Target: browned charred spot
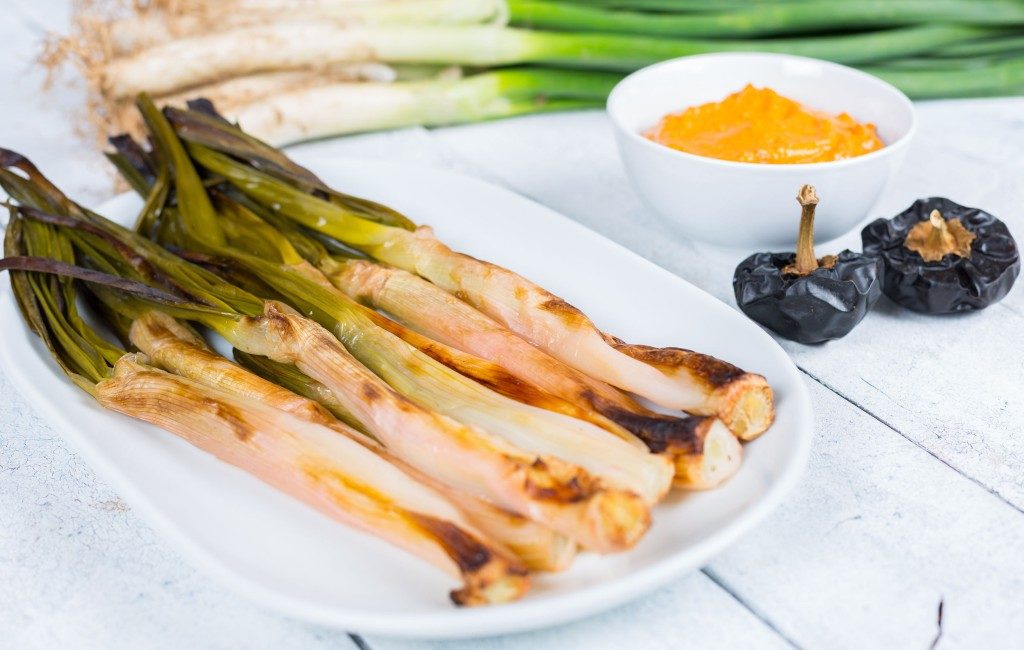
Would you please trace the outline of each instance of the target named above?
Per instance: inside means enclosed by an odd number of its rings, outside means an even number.
[[[140,255],[134,253],[130,253],[127,258],[128,263],[137,271],[147,277],[151,277],[152,273],[152,268],[148,261]]]
[[[703,378],[712,386],[718,388],[729,384],[743,377],[746,373],[738,367],[711,356],[687,351],[693,361],[692,369],[695,374]]]
[[[529,571],[526,566],[518,563],[511,563],[508,568],[508,573],[515,576],[524,577],[529,575]]]
[[[378,507],[392,512],[405,513],[395,507],[392,499],[380,491],[337,470],[312,464],[303,468],[305,475],[311,480],[326,486],[330,489],[337,490],[338,487],[361,495],[366,498],[376,502]],[[335,492],[340,498],[345,499],[350,498],[339,492]]]
[[[158,339],[176,338],[175,334],[162,322],[162,319],[154,318],[148,318],[145,320],[144,329],[149,333],[151,338]]]
[[[365,313],[375,324],[397,336],[404,338],[407,336],[420,336],[411,330],[383,315],[375,311],[369,310],[370,305],[367,305],[368,309]]]
[[[289,315],[280,309],[272,303],[267,303],[263,316],[268,326],[274,330],[283,338],[297,337],[297,333]]]
[[[409,517],[419,526],[431,534],[442,546],[463,572],[470,573],[478,571],[492,560],[493,556],[491,552],[485,545],[451,522],[417,513],[409,513]]]
[[[616,339],[612,345],[621,352],[638,360],[651,365],[663,367],[667,371],[685,369],[692,375],[711,387],[716,388],[726,385],[744,376],[745,372],[733,365],[711,356],[680,348],[672,347],[660,348],[644,345],[626,344]]]
[[[607,422],[595,414],[548,393],[530,383],[524,381],[498,364],[437,342],[410,329],[374,311],[370,316],[376,324],[399,337],[436,361],[490,389],[514,400],[586,420],[593,420],[600,426],[606,426]]]
[[[455,297],[464,302],[469,302],[469,294],[465,291],[460,289],[453,292],[452,293]]]
[[[574,503],[584,500],[593,492],[590,482],[585,476],[575,475],[561,479],[555,475],[548,463],[538,457],[531,465],[525,479],[525,489],[534,499],[562,503]]]
[[[363,398],[370,403],[377,401],[382,397],[382,393],[378,387],[369,382],[364,382],[360,387],[360,391]]]
[[[709,418],[694,416],[670,416],[651,412],[647,414],[631,412],[616,406],[608,405],[600,411],[606,417],[636,435],[654,453],[670,452],[677,453],[700,453],[703,448],[703,438],[699,432],[705,428]]]
[[[652,415],[657,414],[638,403],[626,394],[609,387],[609,391],[615,397],[610,399],[608,395],[600,395],[590,388],[580,389],[577,394],[578,399],[587,403],[597,412],[608,419],[612,419],[609,414],[615,414],[622,411],[645,415]]]
[[[518,301],[522,302],[526,300],[527,296],[527,292],[525,287],[517,285],[514,290],[514,298]]]
[[[34,164],[30,162],[28,158],[18,152],[4,148],[0,148],[0,167],[16,167],[23,170],[31,177],[32,174],[38,175],[39,173]]]
[[[725,424],[743,440],[749,440],[766,430],[774,419],[773,393],[762,376],[746,372],[731,364],[711,356],[680,348],[657,348],[649,346],[625,344],[619,339],[603,333],[604,340],[621,352],[668,373],[684,371],[694,380],[700,383],[709,394],[709,398]],[[633,414],[627,413],[624,420],[600,407],[598,411],[643,438],[643,434],[632,429],[627,421],[633,419]]]
[[[196,349],[200,353],[208,353],[203,341],[188,327],[156,312],[151,312],[134,321],[137,323],[133,327],[140,327],[146,334],[146,338],[160,344],[176,344]],[[178,331],[168,325],[169,321],[181,327]]]
[[[706,418],[688,415],[668,415],[659,413],[646,408],[628,398],[625,402],[626,406],[597,395],[588,389],[581,392],[581,396],[589,401],[598,413],[630,432],[646,444],[649,450],[656,454],[668,451],[679,453],[699,453],[702,449],[702,440],[697,434]]]
[[[493,366],[487,373],[482,372],[474,373],[471,377],[507,396],[515,398],[519,401],[528,401],[540,395],[540,390],[508,372],[498,366]]]
[[[309,421],[328,426],[332,426],[338,422],[336,418],[332,416],[328,410],[320,404],[311,400],[299,397],[298,399],[290,401],[287,405],[287,411],[296,416]],[[283,394],[292,395],[289,391],[282,391]]]
[[[580,398],[588,403],[595,405],[599,405],[603,400],[597,396],[595,392],[588,388],[583,390],[579,394]]]
[[[498,364],[448,347],[413,333],[399,325],[387,328],[435,360],[451,369],[504,396],[516,401],[591,422],[603,428],[608,428],[611,423],[598,412],[578,406],[573,403],[550,394],[536,386],[517,377]]]
[[[440,355],[436,356],[427,352],[438,361],[490,388],[506,396],[525,403],[536,403],[549,398],[548,394],[507,371],[501,366],[490,362],[482,361],[472,366],[453,358],[445,358]]]
[[[620,433],[615,423],[595,409],[587,408],[553,395],[506,372],[490,375],[462,373],[500,394],[519,402],[578,419],[586,421],[615,433]],[[452,367],[461,372],[462,368]]]
[[[579,325],[588,322],[587,318],[581,311],[564,300],[553,296],[539,305],[540,309],[550,312],[557,317],[564,323],[568,325]]]
[[[529,479],[527,481],[527,491],[534,499],[548,501],[554,501],[560,503],[573,503],[582,501],[585,497],[578,488],[578,482],[573,478],[569,483],[556,485],[540,485]]]
[[[406,332],[401,332],[400,336],[436,361],[504,395],[529,403],[531,399],[544,395],[539,389],[515,376],[496,363],[454,349],[418,335],[405,336]]]
[[[232,430],[235,435],[240,441],[245,442],[249,440],[254,433],[252,427],[247,424],[245,420],[235,408],[213,398],[204,397],[202,400],[203,405],[212,413],[227,424]]]
[[[420,414],[425,412],[434,413],[425,409],[417,404],[407,397],[398,393],[392,391],[390,397],[391,403],[393,407],[404,413]],[[435,417],[446,417],[438,413]]]

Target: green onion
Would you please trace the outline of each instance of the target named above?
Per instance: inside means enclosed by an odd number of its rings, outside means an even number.
[[[809,0],[567,0],[574,4],[581,4],[609,9],[627,9],[641,11],[650,11],[658,13],[688,12],[703,13],[710,13],[736,9],[746,9],[752,6],[786,6],[803,4]]]
[[[583,468],[609,485],[639,494],[650,504],[662,497],[669,487],[672,473],[670,464],[586,422],[517,402],[498,394],[441,364],[377,325],[371,312],[332,287],[326,286],[327,279],[310,277],[310,268],[304,268],[284,257],[275,259],[268,254],[285,243],[276,243],[254,255],[232,248],[217,246],[211,242],[202,243],[204,248],[234,260],[291,304],[335,334],[352,355],[401,394],[424,407],[498,435],[517,447],[547,457],[556,457]],[[249,221],[242,210],[234,209],[222,214],[221,228],[240,217],[246,221],[235,232],[247,233]],[[226,234],[235,227],[230,226],[222,231]],[[297,256],[293,249],[286,257]],[[184,219],[183,210],[175,212]],[[179,194],[187,188],[180,185]],[[690,426],[685,433],[693,434]]]
[[[295,364],[306,373],[329,386],[367,430],[387,445],[389,452],[454,487],[488,499],[512,511],[544,523],[593,548],[607,551],[630,547],[646,529],[650,511],[635,494],[604,488],[577,468],[554,458],[541,458],[522,451],[501,440],[411,404],[355,361],[329,332],[283,305],[268,302],[257,315],[226,313],[152,288],[149,283],[186,287],[206,301],[223,302],[242,293],[236,288],[225,292],[223,283],[194,284],[194,277],[205,279],[207,272],[180,261],[166,272],[156,267],[155,252],[133,245],[133,236],[111,223],[104,230],[82,217],[63,217],[52,220],[70,234],[95,243],[88,251],[88,261],[95,262],[94,256],[104,256],[103,263],[111,270],[127,273],[126,262],[140,260],[153,263],[137,275],[152,276],[144,283],[46,260],[48,268],[32,266],[38,258],[5,258],[4,269],[56,272],[89,281],[108,306],[135,320],[154,308],[173,316],[198,321],[220,333],[239,349]],[[172,157],[161,152],[162,161]]]
[[[945,67],[929,65],[927,69],[901,69],[894,67],[870,67],[865,70],[903,89],[917,98],[931,98],[968,97],[1017,94],[1024,90],[1024,57],[997,61],[990,61],[977,66],[949,65]]]
[[[1024,25],[1024,5],[1014,2],[975,0],[859,0],[855,2],[827,0],[758,6],[715,14],[674,14],[613,11],[567,3],[538,0],[508,0],[512,24],[529,27],[586,32],[631,33],[658,36],[713,38],[757,36],[833,31],[839,25],[845,30],[889,27],[918,24],[956,23],[970,25]]]
[[[353,416],[396,457],[452,485],[548,525],[588,547],[608,552],[630,547],[648,527],[650,510],[638,495],[603,483],[577,466],[556,458],[525,451],[484,430],[471,428],[409,401],[356,361],[331,333],[281,303],[267,302],[261,315],[224,322],[208,322],[202,313],[194,318],[212,327],[238,349],[297,365],[303,372],[330,387]],[[170,151],[158,150],[157,160],[173,162],[179,206],[190,205],[198,214],[188,215],[182,209],[165,206],[164,218],[191,222],[181,228],[190,243],[203,252],[233,258],[309,314],[337,324],[336,334],[350,342],[362,324],[358,305],[347,314],[344,303],[335,304],[334,296],[345,297],[332,289],[325,300],[322,286],[301,269],[292,269],[279,262],[269,262],[214,242],[225,239],[227,231],[221,229],[203,186],[194,173],[181,173],[187,162],[173,151],[181,145],[160,112],[147,111],[147,120],[161,135],[153,140]],[[362,333],[365,339],[356,347],[363,360],[384,368],[406,345],[370,323]],[[553,498],[537,493],[531,486],[546,485],[556,492]],[[321,315],[337,307],[347,318],[329,320]],[[643,460],[648,466],[663,461],[644,453]],[[218,228],[218,237],[204,237],[205,228]],[[183,197],[188,193],[204,196]]]
[[[165,115],[181,138],[227,152],[278,178],[286,181],[306,191],[326,196],[329,201],[346,205],[364,218],[377,222],[409,229],[414,227],[413,223],[396,211],[378,203],[338,192],[329,187],[312,172],[296,164],[277,149],[246,133],[217,114],[212,106],[201,100],[189,103],[195,109],[181,110],[169,107],[164,110]]]
[[[328,273],[329,279],[350,296],[394,316],[420,333],[497,363],[512,375],[516,384],[534,385],[587,411],[598,413],[631,432],[655,450],[665,447],[672,452],[677,468],[704,467],[701,471],[679,471],[676,484],[690,489],[707,488],[723,482],[737,468],[740,455],[738,444],[720,446],[722,451],[728,450],[737,462],[733,464],[710,453],[707,445],[699,452],[674,447],[673,440],[687,439],[714,425],[706,419],[660,415],[641,406],[623,393],[560,362],[442,289],[412,274],[364,260],[347,260],[337,265],[337,270]],[[702,484],[684,484],[685,477],[699,477]]]
[[[286,400],[299,398],[273,386],[251,386],[264,381],[236,367],[225,369],[213,354],[198,346],[156,355],[192,380],[154,368],[145,357],[131,354],[103,339],[78,313],[75,278],[93,286],[160,305],[187,307],[187,301],[136,281],[76,266],[76,250],[97,262],[94,256],[108,254],[107,267],[121,267],[129,242],[110,236],[83,219],[83,211],[46,183],[25,179],[4,169],[0,182],[13,196],[47,199],[48,207],[62,206],[64,214],[50,214],[23,204],[12,208],[0,270],[12,271],[14,289],[28,324],[43,340],[55,360],[76,384],[91,394],[101,406],[158,425],[336,519],[376,535],[421,556],[464,583],[450,595],[459,605],[509,601],[522,596],[528,585],[524,567],[473,527],[449,502],[403,473],[377,453],[353,439],[360,434],[338,435],[339,428],[297,417],[252,398],[252,393]],[[145,312],[139,321],[153,325],[147,333],[165,332],[199,341],[171,319]],[[225,390],[227,374],[233,378],[235,391]],[[32,176],[42,178],[26,160],[17,166],[34,170]]]
[[[366,25],[416,25],[501,23],[506,13],[503,0],[389,0],[385,2],[319,2],[297,7],[275,2],[265,4],[232,0],[219,0],[215,2],[189,3],[185,2],[163,3],[157,8],[136,9],[134,14],[112,22],[109,26],[108,46],[114,54],[120,56],[187,35],[191,36],[216,31],[267,23],[300,21]]]
[[[584,71],[533,70],[505,70],[474,75],[465,79],[383,83],[364,82],[323,84],[267,96],[225,112],[226,116],[254,135],[273,144],[283,144],[338,135],[419,125],[438,126],[482,121],[532,113],[600,107],[613,86],[622,77],[616,74]]]
[[[1020,54],[1024,49],[1024,35],[1013,35],[1009,36],[998,37],[953,44],[928,54],[931,56],[944,59],[949,58],[955,59],[965,57],[1006,54]]]
[[[250,257],[234,256],[237,260],[283,295],[285,299],[335,334],[353,356],[388,383],[393,389],[424,407],[498,435],[517,447],[548,457],[556,457],[583,468],[609,485],[634,492],[651,504],[659,500],[669,488],[672,472],[668,463],[587,422],[516,402],[498,394],[441,364],[374,323],[370,315],[341,292],[323,286],[299,273]]]
[[[327,202],[281,182],[268,175],[200,145],[189,144],[189,152],[200,165],[231,182],[238,190],[305,227],[339,240],[381,261],[421,276],[466,301],[559,360],[596,379],[643,396],[663,406],[704,414],[716,414],[740,435],[751,439],[767,429],[772,420],[771,394],[763,378],[728,366],[731,379],[724,384],[707,374],[709,369],[727,365],[699,354],[673,348],[658,357],[670,361],[671,367],[661,367],[643,359],[654,356],[636,346],[607,342],[605,336],[583,314],[547,291],[510,271],[455,252],[425,233],[414,233],[361,219],[345,207]],[[545,308],[546,303],[564,305],[565,315],[556,309]]]
[[[786,53],[830,59],[842,63],[863,63],[927,52],[949,44],[990,35],[994,31],[966,25],[924,25],[874,32],[756,41],[661,39],[629,35],[549,32],[481,27],[445,27],[346,29],[328,25],[300,26],[281,24],[235,30],[217,35],[179,40],[110,62],[101,74],[104,91],[114,97],[132,96],[142,91],[160,94],[222,78],[266,71],[374,60],[392,63],[412,62],[488,66],[527,63],[561,64],[577,67],[627,71],[663,59],[696,54],[737,50]],[[251,43],[273,41],[275,47],[251,48]]]

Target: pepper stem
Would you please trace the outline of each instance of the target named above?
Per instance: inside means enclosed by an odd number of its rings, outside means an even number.
[[[803,185],[797,196],[797,200],[800,204],[802,209],[797,243],[795,264],[789,266],[787,270],[798,275],[807,275],[820,267],[814,252],[814,244],[813,240],[815,211],[819,200],[812,185]]]
[[[966,257],[970,256],[971,246],[976,234],[966,230],[959,219],[946,220],[937,208],[930,213],[928,220],[919,222],[909,231],[904,244],[906,248],[918,253],[924,261],[929,262],[939,261],[948,254]]]
[[[935,209],[930,213],[929,220],[931,227],[928,235],[926,244],[929,248],[940,249],[944,249],[952,247],[954,243],[953,236],[950,232],[946,221],[942,216],[939,210]]]

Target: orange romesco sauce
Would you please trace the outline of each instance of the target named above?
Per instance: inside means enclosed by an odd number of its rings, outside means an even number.
[[[832,161],[862,155],[882,148],[884,144],[877,135],[874,125],[861,123],[845,113],[835,115],[811,109],[768,88],[748,86],[720,101],[692,107],[663,117],[658,124],[644,133],[648,139],[675,149],[701,156],[733,161],[776,164],[810,163]]]

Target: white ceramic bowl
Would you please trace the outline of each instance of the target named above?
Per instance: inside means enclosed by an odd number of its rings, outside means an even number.
[[[892,85],[855,69],[825,61],[786,55],[750,53],[724,53],[686,57],[655,64],[629,75],[612,90],[607,106],[625,168],[639,196],[679,232],[697,240],[744,248],[793,245],[796,236],[800,211],[795,198],[801,184],[814,184],[820,198],[816,221],[816,239],[823,242],[848,232],[867,215],[902,162],[915,127],[913,107],[909,99]],[[859,121],[874,123],[886,147],[863,156],[832,162],[801,164],[763,164],[726,161],[693,155],[652,142],[640,135],[666,114],[704,103],[718,101],[748,84],[770,88],[809,107],[834,113],[846,112]]]

